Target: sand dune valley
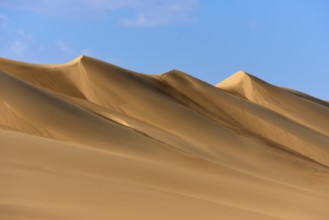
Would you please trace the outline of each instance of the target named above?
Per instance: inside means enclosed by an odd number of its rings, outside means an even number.
[[[51,65],[31,64],[0,58],[0,220],[106,220],[110,219],[173,220],[329,220],[329,103],[301,92],[272,85],[250,74],[241,71],[213,86],[177,70],[157,75],[148,75],[134,72],[90,57],[81,56],[65,64]]]

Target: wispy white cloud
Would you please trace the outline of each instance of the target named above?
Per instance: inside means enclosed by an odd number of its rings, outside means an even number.
[[[32,35],[22,30],[18,30],[16,31],[15,31],[4,39],[3,40],[6,44],[4,45],[8,45],[6,49],[11,55],[17,58],[22,58],[29,48],[29,45],[31,45],[33,40],[32,39]],[[6,42],[7,40],[7,44]]]
[[[32,36],[31,34],[21,29],[16,31],[16,35],[20,38],[28,41],[31,41],[33,37]]]
[[[186,22],[190,20],[192,11],[197,7],[199,1],[193,0],[176,1],[168,0],[166,1],[159,1],[159,4],[154,4],[147,7],[141,8],[137,11],[135,16],[131,18],[126,18],[122,19],[120,23],[125,26],[132,27],[151,27],[169,24],[170,23],[177,23]]]
[[[255,30],[259,28],[260,26],[258,22],[254,20],[250,20],[246,25],[246,26],[248,29]]]
[[[92,49],[88,48],[81,50],[81,55],[94,56],[94,53]]]
[[[55,49],[59,51],[59,52],[69,56],[73,54],[74,52],[74,51],[69,43],[69,42],[62,40],[57,40],[55,43]]]
[[[25,42],[21,40],[14,40],[10,45],[10,50],[12,53],[18,57],[21,57],[27,49],[28,48],[28,44]]]
[[[34,38],[31,34],[22,30],[14,31],[11,29],[7,29],[7,35],[0,36],[1,43],[0,46],[0,56],[16,60],[20,60],[28,62],[59,62],[59,63],[63,62],[68,61],[82,54],[91,55],[91,50],[87,49],[77,49],[71,45],[71,43],[62,39],[57,40],[53,42],[43,43]]]
[[[179,23],[189,21],[193,12],[198,7],[199,0],[56,0],[58,1],[50,0],[32,0],[28,1],[24,0],[13,0],[9,1],[0,1],[0,6],[33,11],[41,14],[55,16],[72,16],[76,17],[91,16],[96,16],[101,13],[108,13],[118,9],[128,9],[131,14],[127,17],[123,17],[119,22],[121,25],[129,27],[151,27],[169,24],[172,23]]]
[[[7,23],[7,17],[1,14],[0,15],[0,28],[3,27],[5,27]]]

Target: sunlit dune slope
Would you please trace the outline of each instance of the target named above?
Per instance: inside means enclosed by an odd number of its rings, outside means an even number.
[[[213,86],[177,70],[173,70],[160,75],[147,75],[134,72],[85,56],[81,56],[65,64],[53,65],[36,65],[0,58],[0,219],[293,219],[329,219],[329,103],[296,91],[275,86],[244,72],[240,72]]]

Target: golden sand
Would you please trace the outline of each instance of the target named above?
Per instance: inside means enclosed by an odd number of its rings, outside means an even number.
[[[74,220],[106,220],[110,219],[173,220],[216,220],[221,219],[256,220],[274,219],[301,220],[328,220],[329,214],[329,106],[327,102],[296,91],[277,87],[241,71],[214,86],[208,84],[182,72],[175,70],[159,75],[147,75],[134,72],[89,57],[81,56],[70,62],[58,65],[36,65],[0,58],[0,219],[21,220],[61,219]]]

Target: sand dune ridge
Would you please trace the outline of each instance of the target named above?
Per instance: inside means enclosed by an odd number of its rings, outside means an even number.
[[[329,107],[327,102],[297,91],[273,85],[241,70],[214,86],[178,70],[172,70],[166,73],[149,75],[135,72],[86,56],[80,56],[72,61],[62,64],[32,64],[0,58],[0,149],[1,153],[0,184],[0,217],[6,219],[132,219],[243,219],[327,219],[329,215]]]

